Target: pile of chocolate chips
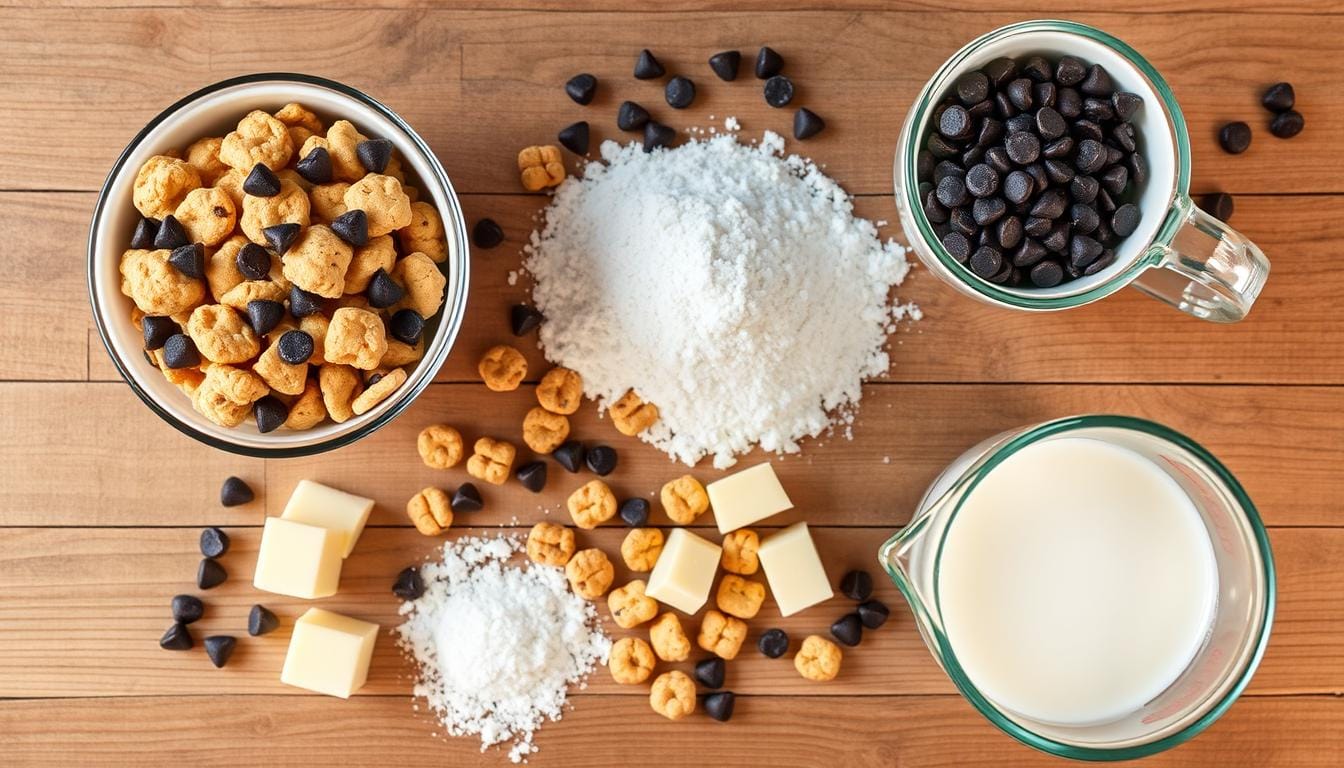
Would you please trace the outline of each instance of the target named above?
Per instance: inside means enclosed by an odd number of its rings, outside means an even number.
[[[1142,105],[1141,96],[1118,90],[1104,68],[1067,55],[1054,62],[1038,55],[1019,60],[1000,58],[960,77],[933,115],[925,150],[919,152],[918,175],[922,207],[948,254],[983,279],[999,285],[1048,287],[1098,272],[1114,263],[1116,246],[1137,228],[1141,210],[1126,199],[1147,180],[1147,164],[1137,149],[1139,134],[1131,120]]]

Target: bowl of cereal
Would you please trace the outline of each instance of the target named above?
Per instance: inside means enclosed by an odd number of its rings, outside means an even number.
[[[175,428],[211,446],[245,455],[278,457],[314,454],[352,443],[390,421],[427,387],[452,348],[465,312],[469,275],[465,222],[454,189],[427,144],[393,111],[358,90],[327,79],[298,74],[268,73],[233,78],[205,87],[162,111],[128,144],[107,177],[94,210],[88,245],[88,282],[96,327],[116,367],[142,401]]]

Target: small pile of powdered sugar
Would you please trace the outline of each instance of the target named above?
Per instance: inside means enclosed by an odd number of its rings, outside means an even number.
[[[901,245],[881,242],[873,223],[854,216],[850,197],[808,159],[783,155],[783,139],[768,131],[758,146],[746,146],[728,134],[646,154],[639,144],[602,143],[602,160],[560,186],[545,214],[545,228],[533,233],[524,265],[536,280],[533,299],[546,318],[540,337],[547,359],[581,373],[586,394],[606,405],[630,389],[659,408],[661,420],[640,437],[690,465],[711,454],[716,468],[728,467],[755,445],[776,452],[797,452],[799,439],[820,434],[838,420],[850,420],[865,378],[883,374],[890,364],[884,346],[889,325],[911,307],[893,307],[889,293],[909,271]]]
[[[419,665],[414,694],[425,699],[450,736],[479,735],[483,751],[490,745],[513,741],[509,756],[515,764],[537,750],[531,738],[545,719],[560,720],[568,686],[581,684],[598,663],[606,663],[611,641],[602,633],[594,605],[570,592],[561,569],[533,564],[521,568],[507,564],[521,548],[519,537],[503,536],[495,538],[465,538],[443,545],[442,559],[419,567],[427,589],[420,598],[401,605],[406,621],[397,629],[401,646]]]

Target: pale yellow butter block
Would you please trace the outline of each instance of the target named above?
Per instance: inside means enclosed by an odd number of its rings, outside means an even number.
[[[343,560],[342,555],[343,539],[340,534],[323,527],[272,517],[265,520],[253,583],[256,589],[293,597],[310,599],[331,596],[337,592]]]
[[[706,489],[720,533],[725,534],[791,508],[792,503],[780,483],[769,461],[709,483]]]
[[[759,546],[758,557],[782,616],[788,616],[833,597],[832,588],[806,523],[800,522],[784,529],[764,540]]]
[[[327,528],[339,534],[342,542],[342,557],[348,557],[355,547],[374,505],[374,501],[305,479],[300,481],[291,495],[281,516],[285,519]]]
[[[363,686],[366,680],[375,643],[380,625],[344,616],[321,608],[311,608],[295,622],[280,678],[282,683],[323,694],[346,698]]]
[[[681,528],[676,528],[669,533],[661,553],[651,574],[645,591],[646,595],[689,614],[694,614],[707,600],[721,556],[721,547]]]

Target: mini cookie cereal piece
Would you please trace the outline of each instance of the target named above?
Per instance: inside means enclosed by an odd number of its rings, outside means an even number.
[[[300,186],[292,181],[286,179],[280,181],[280,190],[276,195],[269,197],[261,197],[244,193],[242,203],[242,214],[239,220],[239,224],[244,234],[254,243],[264,246],[268,245],[263,229],[282,223],[295,223],[307,228],[310,222],[310,206],[308,196]]]
[[[652,649],[643,639],[635,637],[625,637],[616,641],[612,646],[609,656],[609,669],[615,682],[627,685],[643,683],[652,674],[656,661]]]
[[[186,162],[196,170],[203,184],[209,186],[215,185],[216,181],[230,171],[230,167],[219,159],[219,151],[222,144],[222,137],[206,137],[193,142],[186,151]]]
[[[696,701],[694,683],[684,672],[673,670],[662,674],[654,681],[650,695],[650,704],[654,711],[670,720],[679,720],[695,711]]]
[[[662,551],[664,544],[664,536],[661,530],[654,528],[633,528],[626,535],[621,545],[620,549],[623,560],[630,570],[638,572],[647,572],[652,571]]]
[[[417,450],[424,464],[429,467],[439,469],[446,469],[457,465],[463,457],[463,442],[460,432],[453,427],[443,424],[435,424],[426,427],[420,432],[417,441]]]
[[[527,363],[521,352],[514,348],[506,345],[498,345],[487,350],[478,363],[478,371],[483,381],[491,391],[506,392],[515,390],[527,374]]]
[[[358,372],[349,366],[326,363],[319,367],[319,383],[323,399],[323,403],[328,413],[335,422],[342,423],[353,417],[352,403],[362,389],[362,380]]]
[[[759,546],[759,536],[755,531],[748,529],[738,529],[725,536],[723,543],[723,550],[721,562],[722,568],[730,573],[742,575],[753,575],[759,570],[759,561],[757,553]]]
[[[294,430],[304,430],[312,428],[325,421],[327,414],[323,401],[321,389],[317,381],[309,379],[305,382],[303,391],[298,398],[291,404],[289,414],[285,424],[287,428]]]
[[[765,587],[761,583],[745,579],[734,574],[726,574],[720,582],[716,596],[716,605],[722,612],[741,619],[750,619],[756,616],[765,598]]]
[[[660,659],[670,662],[680,662],[689,658],[691,647],[690,642],[682,628],[681,623],[676,614],[669,612],[664,612],[654,620],[649,629],[650,641],[655,653]]]
[[[424,201],[411,202],[411,222],[397,232],[404,253],[422,252],[436,263],[441,263],[447,259],[446,233],[442,220],[434,206]]]
[[[382,320],[378,315],[368,310],[351,307],[343,307],[333,312],[323,345],[326,362],[351,366],[361,370],[371,370],[377,367],[379,361],[387,350],[386,336]]]
[[[482,437],[475,442],[473,455],[468,459],[467,470],[470,475],[495,485],[502,485],[507,481],[516,455],[516,448],[508,442]]]
[[[246,280],[245,276],[237,269],[236,258],[243,245],[249,242],[245,236],[236,234],[223,241],[218,248],[207,256],[205,270],[206,280],[212,295],[218,299],[230,290]]]
[[[226,192],[220,189],[211,187],[202,187],[189,192],[173,215],[182,225],[189,239],[193,242],[198,242],[208,246],[215,246],[225,240],[233,230],[236,222],[236,210],[233,202]]]
[[[525,444],[533,451],[540,454],[549,454],[565,441],[569,435],[570,425],[567,417],[553,413],[541,407],[534,407],[526,414],[523,424],[523,436]]]
[[[358,143],[366,139],[348,120],[337,120],[328,129],[326,133],[327,148],[330,155],[336,178],[348,182],[354,182],[364,177],[365,170],[358,157],[357,151]]]
[[[394,338],[387,339],[388,350],[380,360],[379,367],[388,368],[408,366],[417,362],[423,357],[424,347],[424,341],[422,337],[412,346]]]
[[[124,294],[132,299],[138,309],[148,315],[175,315],[189,310],[201,303],[205,296],[205,287],[202,281],[185,276],[168,262],[170,251],[166,249],[150,250],[132,250],[124,251],[119,267],[122,278],[121,289]]]
[[[271,280],[247,280],[237,285],[219,297],[219,303],[230,307],[239,312],[246,312],[246,307],[253,301],[260,300],[282,302],[286,297],[287,293],[284,286]]]
[[[193,397],[193,404],[197,411],[218,425],[226,427],[235,427],[241,424],[250,412],[252,404],[268,394],[269,389],[261,378],[250,371],[224,364],[214,364],[205,369],[205,375]]]
[[[616,402],[608,406],[614,424],[620,433],[627,436],[635,436],[657,422],[659,415],[658,409],[654,404],[643,402],[633,390],[628,391]]]
[[[318,224],[307,227],[282,258],[284,277],[304,290],[326,298],[339,298],[345,293],[345,275],[353,257],[353,249],[326,226]]]
[[[407,513],[419,532],[427,536],[437,536],[452,525],[453,517],[449,495],[444,491],[436,487],[426,487],[410,499],[407,504]]]
[[[717,610],[710,609],[705,614],[697,640],[699,647],[718,656],[727,661],[733,660],[739,652],[747,634],[747,624],[740,619],[726,615]]]
[[[390,310],[395,312],[405,308],[413,309],[424,318],[429,318],[436,314],[443,301],[446,278],[435,263],[423,253],[412,253],[398,261],[390,274],[393,280],[406,290],[406,297]]]
[[[614,578],[614,568],[604,552],[595,548],[577,551],[565,566],[566,576],[574,593],[588,600],[594,600],[606,593]]]
[[[236,129],[223,138],[219,152],[220,160],[231,167],[248,172],[259,162],[274,170],[280,170],[287,165],[295,149],[285,124],[263,111],[253,110],[239,122]]]
[[[226,192],[234,204],[236,211],[241,212],[242,210],[245,193],[243,189],[243,183],[247,174],[241,170],[231,168],[216,180],[213,186]]]
[[[581,376],[576,372],[564,367],[554,367],[543,376],[536,389],[536,396],[542,408],[554,414],[570,415],[576,412],[581,405],[583,392],[583,384]]]
[[[370,279],[380,270],[390,274],[396,264],[397,254],[391,235],[385,235],[369,239],[365,245],[354,249],[352,258],[344,277],[344,292],[348,294],[362,293],[369,288]]]
[[[212,362],[235,364],[250,360],[260,352],[260,342],[251,328],[233,308],[224,305],[216,304],[197,307],[191,314],[187,324],[187,332],[203,356]]]
[[[299,322],[299,329],[307,333],[312,337],[314,350],[313,355],[309,362],[315,365],[321,365],[325,360],[325,342],[330,326],[330,321],[326,316],[319,313],[314,313],[302,317]]]
[[[312,134],[322,134],[325,129],[320,119],[312,112],[299,103],[290,102],[274,113],[274,117],[288,127],[301,126]]]
[[[375,382],[370,383],[367,387],[352,403],[352,409],[355,415],[361,415],[371,410],[378,404],[387,398],[407,380],[407,375],[404,369],[396,368],[384,375]]]
[[[348,210],[362,209],[368,217],[368,237],[378,237],[411,225],[412,217],[411,203],[397,179],[390,176],[371,173],[352,183],[346,191],[344,201]]]
[[[616,498],[611,490],[603,481],[594,479],[572,493],[567,499],[567,507],[573,520],[578,527],[587,530],[595,529],[599,524],[612,518],[617,512]]]
[[[608,597],[608,606],[613,619],[621,628],[630,629],[652,619],[658,612],[658,602],[645,594],[646,581],[636,579],[610,593]]]
[[[303,394],[307,386],[307,375],[308,365],[306,361],[299,364],[289,364],[279,357],[279,343],[272,343],[261,355],[253,366],[253,371],[262,378],[273,391],[281,394],[293,396]]]
[[[349,183],[341,182],[313,186],[309,193],[311,217],[315,221],[328,224],[348,211],[344,201],[345,194],[349,187]]]
[[[566,172],[559,149],[553,145],[529,146],[520,151],[518,158],[518,165],[522,185],[527,191],[534,192],[558,185],[565,180]]]
[[[709,508],[708,496],[702,484],[692,476],[687,474],[668,482],[661,488],[660,499],[664,510],[673,521],[681,525],[689,525]]]
[[[138,171],[133,187],[133,202],[135,207],[143,216],[160,219],[172,214],[190,192],[202,186],[201,178],[197,170],[187,162],[164,155],[156,155],[147,160]]]
[[[801,676],[809,680],[821,682],[833,680],[839,673],[843,655],[841,649],[833,642],[818,635],[810,635],[803,642],[794,659],[794,666]]]
[[[551,523],[543,522],[533,526],[529,533],[526,544],[526,551],[529,558],[534,562],[545,565],[564,567],[573,556],[576,548],[574,532],[567,527]]]

